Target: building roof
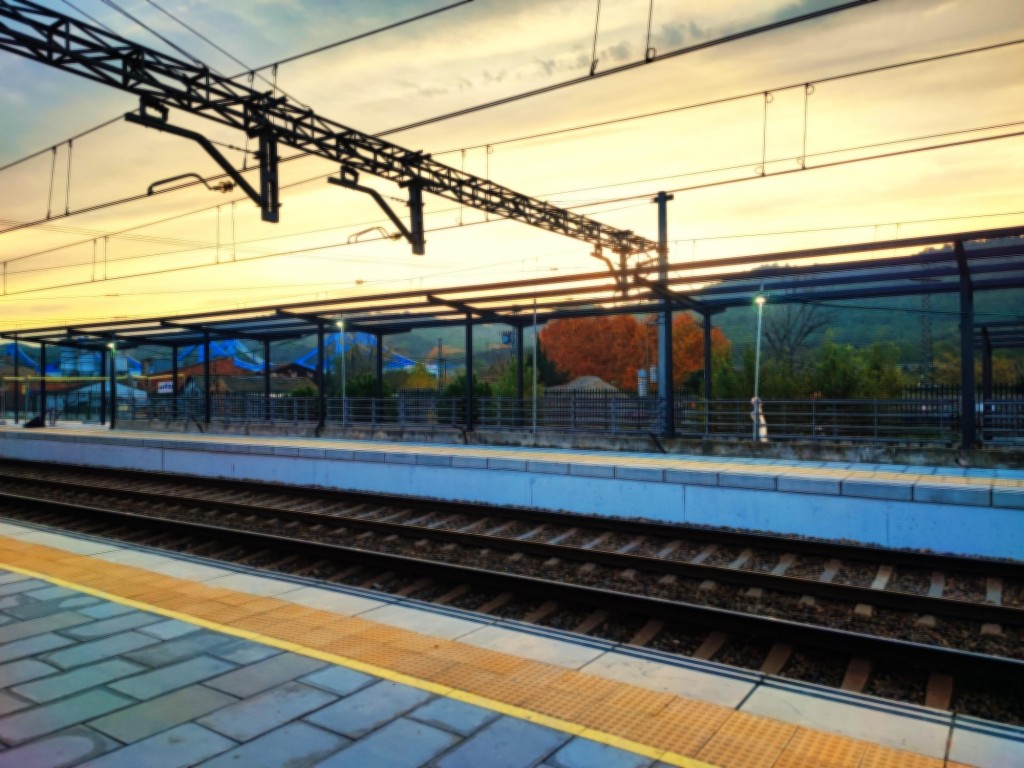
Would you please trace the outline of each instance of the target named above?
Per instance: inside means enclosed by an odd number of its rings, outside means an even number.
[[[547,387],[544,392],[551,393],[568,392],[587,391],[592,392],[596,391],[603,392],[620,392],[617,388],[611,384],[596,376],[587,375],[579,377],[567,384]]]

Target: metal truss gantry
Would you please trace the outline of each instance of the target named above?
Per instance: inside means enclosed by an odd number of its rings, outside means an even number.
[[[409,190],[411,226],[399,229],[412,243],[414,252],[423,253],[422,193],[427,192],[485,212],[577,239],[626,256],[655,251],[657,244],[627,230],[618,229],[440,163],[421,152],[413,151],[348,127],[291,103],[271,92],[260,92],[202,66],[160,53],[27,0],[0,0],[0,49],[136,95],[141,99],[141,114],[129,116],[130,121],[197,141],[260,207],[265,221],[278,221],[277,144],[286,145],[304,153],[340,163],[342,173],[336,183],[359,192],[358,175],[364,173],[392,181]],[[260,189],[255,191],[203,136],[168,123],[168,112],[172,107],[243,131],[259,141]],[[374,198],[394,221],[398,218],[379,197]]]

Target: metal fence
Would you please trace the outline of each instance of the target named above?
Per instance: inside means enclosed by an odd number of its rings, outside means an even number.
[[[770,441],[956,443],[960,435],[960,400],[938,398],[883,400],[766,400],[761,403]],[[579,392],[544,395],[536,401],[497,397],[475,397],[473,404],[474,427],[481,430],[528,430],[615,435],[660,433],[662,402],[655,396],[639,397],[621,393]],[[383,398],[327,398],[324,422],[330,426],[465,427],[465,400],[418,392]],[[675,403],[675,429],[679,437],[752,440],[751,402],[744,400],[700,400],[678,393]],[[317,424],[321,419],[317,397],[274,397],[267,400],[258,395],[211,395],[210,416],[213,423]],[[121,397],[117,405],[117,419],[150,419],[167,423],[183,421],[205,422],[206,407],[202,396],[156,397],[144,403]],[[992,400],[978,404],[979,435],[987,443],[1024,443],[1024,398]],[[89,403],[76,403],[71,410],[60,409],[55,418],[98,421],[101,405],[91,397]],[[0,416],[13,420],[13,404],[9,397],[0,402]],[[22,403],[22,415],[34,413]]]
[[[812,400],[762,401],[762,410],[770,440],[803,440],[837,442],[927,442],[950,443],[960,438],[959,400]],[[711,401],[708,415],[708,432],[714,435],[752,438],[753,428],[749,401]]]

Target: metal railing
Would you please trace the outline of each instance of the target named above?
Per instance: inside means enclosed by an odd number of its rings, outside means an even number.
[[[761,402],[769,440],[802,440],[836,442],[930,442],[949,443],[959,439],[960,420],[959,400],[766,400]],[[752,439],[751,402],[745,400],[723,401],[710,402],[705,415],[707,435]]]
[[[960,438],[960,400],[937,398],[882,400],[766,400],[761,403],[770,441],[956,443]],[[614,435],[661,433],[661,402],[658,397],[599,392],[547,394],[534,402],[510,397],[482,397],[473,399],[474,426],[482,430],[531,430]],[[382,398],[333,397],[326,400],[325,423],[330,426],[359,426],[448,428],[465,426],[465,400],[418,392]],[[678,437],[752,439],[751,403],[746,400],[703,400],[678,392],[675,401],[675,427]],[[317,424],[320,420],[320,403],[317,397],[272,397],[268,401],[259,395],[212,395],[209,405],[212,423]],[[979,435],[987,442],[1024,442],[1024,400],[991,400],[978,405]],[[205,421],[205,404],[201,397],[154,397],[145,403],[119,399],[117,418],[139,418],[165,421]]]
[[[481,429],[533,429],[535,417],[537,430],[547,431],[618,434],[627,433],[648,433],[659,429],[660,401],[654,396],[641,397],[612,393],[584,391],[538,397],[535,414],[533,401],[498,397],[478,398],[477,427]]]

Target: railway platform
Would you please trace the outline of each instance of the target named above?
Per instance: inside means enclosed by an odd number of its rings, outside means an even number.
[[[1,523],[0,533],[0,767],[57,766],[396,766],[450,768],[662,768],[666,766],[883,768],[995,768],[1024,762],[1024,730],[661,653],[345,586],[338,586],[85,536],[57,533],[29,525]]]
[[[246,480],[590,514],[613,515],[811,537],[849,540],[882,546],[1024,560],[1024,470],[865,464],[838,462],[725,458],[594,451],[255,436],[164,433],[69,425],[37,430],[0,425],[0,458]]]

